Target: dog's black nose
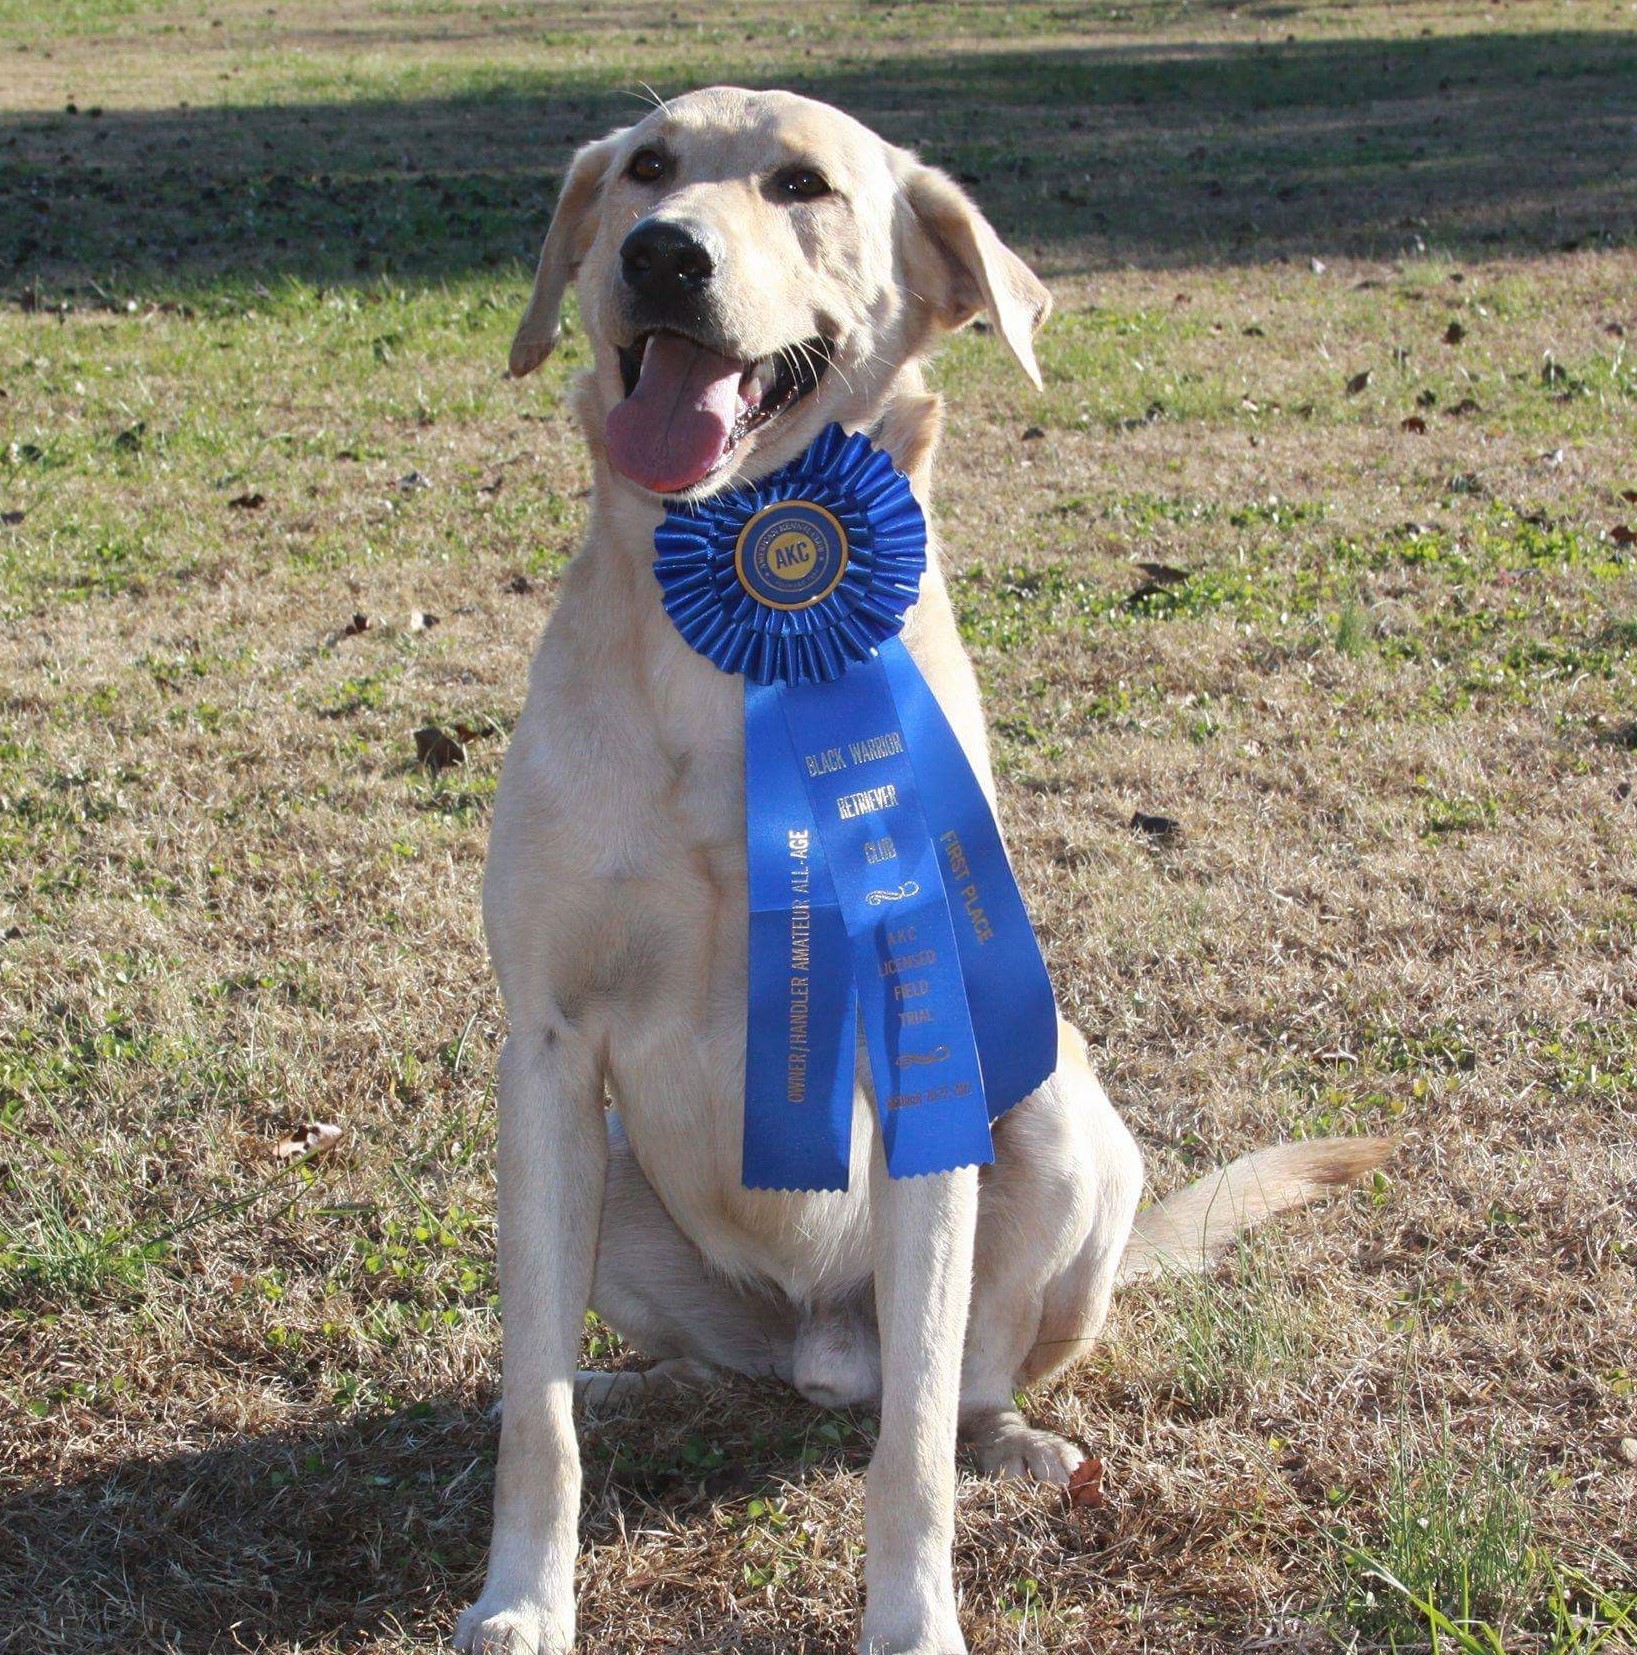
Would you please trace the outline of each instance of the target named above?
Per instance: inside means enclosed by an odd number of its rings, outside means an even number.
[[[662,302],[693,294],[711,279],[715,267],[709,250],[689,230],[675,223],[649,220],[636,225],[620,248],[624,281],[645,299]]]

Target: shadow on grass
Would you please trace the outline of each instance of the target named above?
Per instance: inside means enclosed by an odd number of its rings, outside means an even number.
[[[1636,238],[1637,34],[1564,31],[1512,35],[1500,32],[1420,39],[1060,48],[897,59],[794,73],[782,84],[835,102],[961,175],[1005,233],[1058,275],[1128,264],[1250,263],[1308,255],[1388,256],[1425,247],[1459,257],[1497,257]],[[533,75],[461,98],[0,117],[0,278],[12,299],[179,297],[220,284],[291,277],[327,284],[385,274],[424,282],[532,259],[571,148],[641,112],[622,79],[582,73],[553,79]]]
[[[496,1427],[485,1413],[426,1404],[297,1433],[234,1437],[213,1446],[154,1459],[133,1459],[69,1482],[0,1493],[0,1651],[20,1655],[209,1651],[323,1643],[325,1648],[363,1649],[390,1635],[445,1639],[458,1612],[479,1591],[489,1543]],[[666,1516],[708,1524],[708,1507],[811,1474],[864,1467],[868,1436],[842,1416],[821,1416],[792,1394],[747,1386],[598,1421],[584,1429],[585,1543],[618,1542],[623,1526]]]

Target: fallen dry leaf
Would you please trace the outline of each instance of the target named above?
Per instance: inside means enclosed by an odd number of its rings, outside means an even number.
[[[1637,489],[1625,489],[1620,492],[1620,498],[1627,503],[1637,504]]]
[[[1156,841],[1168,841],[1179,835],[1181,827],[1180,821],[1161,815],[1152,815],[1137,811],[1133,815],[1128,825],[1132,831],[1139,832]]]
[[[1151,599],[1162,594],[1165,589],[1162,584],[1152,581],[1145,581],[1131,592],[1125,600],[1126,608],[1139,610]],[[1254,445],[1257,440],[1253,435],[1251,440]]]
[[[444,768],[465,763],[466,758],[465,745],[454,735],[435,725],[428,725],[414,731],[417,761],[436,773]]]
[[[1098,1509],[1104,1506],[1105,1498],[1102,1488],[1104,1465],[1100,1458],[1091,1455],[1080,1463],[1070,1475],[1067,1485],[1067,1496],[1071,1507],[1085,1509]]]
[[[1346,385],[1346,393],[1353,396],[1363,391],[1370,384],[1372,377],[1372,370],[1366,369],[1356,374],[1349,379]]]
[[[300,1126],[274,1146],[274,1155],[280,1162],[288,1162],[303,1157],[315,1158],[332,1150],[342,1137],[342,1128],[336,1124],[320,1122],[309,1122]]]

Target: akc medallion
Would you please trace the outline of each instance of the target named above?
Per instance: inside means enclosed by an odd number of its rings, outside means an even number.
[[[806,609],[833,593],[845,573],[848,557],[846,529],[831,512],[810,501],[792,500],[776,503],[754,514],[736,540],[735,570],[741,584],[758,602],[783,612]]]

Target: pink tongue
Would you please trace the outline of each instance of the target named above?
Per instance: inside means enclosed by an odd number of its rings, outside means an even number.
[[[608,416],[605,431],[610,458],[618,471],[656,493],[674,493],[687,489],[705,477],[721,461],[738,413],[738,388],[744,366],[675,335],[656,334],[647,345],[637,386]]]

